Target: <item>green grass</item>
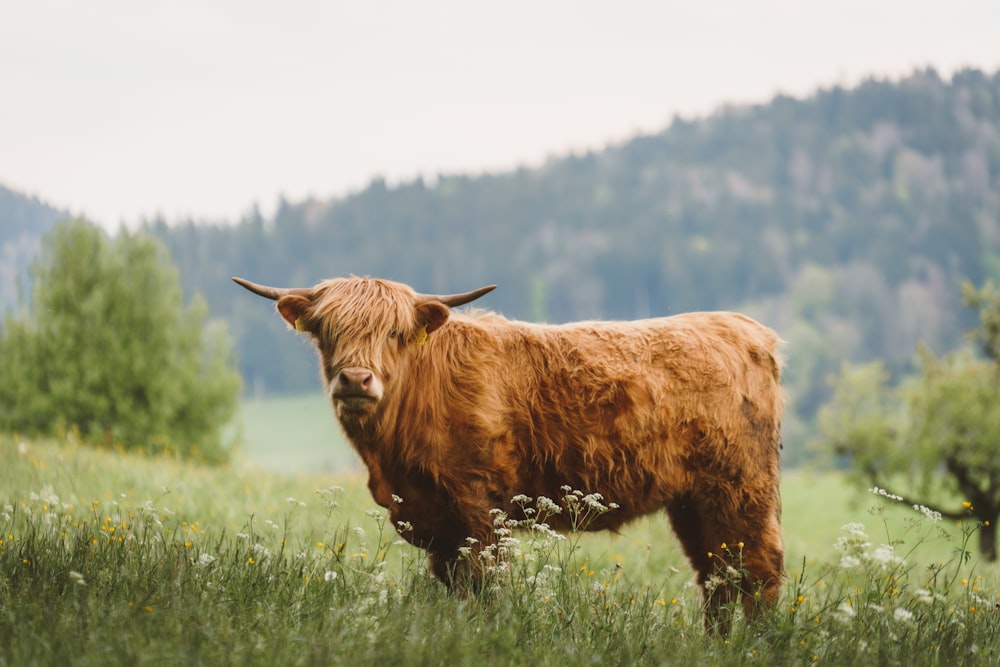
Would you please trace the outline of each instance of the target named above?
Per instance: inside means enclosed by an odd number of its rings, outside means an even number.
[[[167,459],[148,459],[62,443],[21,443],[7,438],[0,447],[0,665],[395,664],[798,664],[986,664],[1000,659],[1000,619],[997,568],[957,560],[955,551],[976,527],[934,524],[915,511],[855,490],[834,474],[787,473],[783,490],[789,581],[779,606],[757,624],[738,623],[727,641],[706,637],[702,630],[699,592],[691,585],[691,572],[662,515],[629,525],[621,535],[578,534],[561,541],[518,532],[511,561],[497,570],[490,593],[474,599],[451,597],[425,571],[423,553],[403,544],[370,499],[360,473],[277,473],[242,464],[212,469]],[[863,523],[868,536],[834,549],[845,524]],[[892,555],[906,557],[901,564],[878,547],[901,540]],[[844,555],[858,559],[854,568],[840,566]]]

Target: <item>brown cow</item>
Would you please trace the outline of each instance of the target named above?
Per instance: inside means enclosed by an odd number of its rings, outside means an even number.
[[[413,525],[401,536],[429,552],[432,571],[449,587],[475,585],[481,574],[476,558],[460,558],[459,549],[475,537],[478,550],[495,541],[490,509],[501,508],[516,516],[515,494],[560,499],[564,485],[616,502],[619,508],[598,517],[588,529],[614,529],[643,514],[665,509],[705,592],[708,627],[726,631],[732,605],[741,595],[748,616],[777,599],[783,574],[783,547],[780,526],[779,461],[782,394],[775,333],[743,315],[725,312],[694,313],[630,322],[586,322],[554,326],[511,321],[493,313],[469,314],[450,310],[490,292],[495,285],[460,295],[427,297],[397,282],[354,277],[328,280],[310,288],[278,289],[233,279],[255,293],[277,301],[278,312],[295,329],[308,332],[319,353],[323,381],[340,424],[368,468],[371,494],[393,519]],[[548,520],[559,529],[557,514]]]

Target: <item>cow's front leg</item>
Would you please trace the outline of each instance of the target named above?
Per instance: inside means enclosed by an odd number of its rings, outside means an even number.
[[[496,537],[491,515],[487,509],[471,513],[467,507],[460,519],[456,517],[453,531],[440,535],[427,546],[430,568],[433,574],[447,586],[450,591],[462,594],[477,594],[482,588],[490,566],[494,564],[498,556],[495,547]]]

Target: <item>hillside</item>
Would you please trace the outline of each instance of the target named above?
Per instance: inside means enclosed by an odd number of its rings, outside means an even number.
[[[744,309],[776,328],[790,341],[788,383],[796,414],[807,421],[828,392],[824,378],[844,360],[884,357],[897,372],[910,365],[915,344],[922,340],[938,351],[956,346],[973,320],[960,308],[959,285],[965,278],[977,283],[1000,272],[1000,75],[969,70],[946,80],[926,70],[899,81],[868,80],[854,89],[828,88],[802,100],[782,96],[762,105],[724,109],[704,119],[675,119],[665,130],[602,151],[553,159],[542,167],[474,177],[446,175],[394,185],[376,179],[363,191],[340,199],[282,203],[272,219],[253,216],[232,227],[152,223],[149,228],[168,243],[190,289],[202,290],[218,315],[232,319],[249,387],[267,391],[291,391],[317,385],[310,352],[293,342],[267,307],[234,292],[227,278],[235,274],[270,283],[300,285],[351,273],[400,279],[425,292],[456,292],[496,281],[501,286],[482,303],[513,317],[560,322],[585,318],[634,318],[701,309]]]
[[[68,214],[34,198],[20,194],[0,184],[0,313],[17,304],[18,294],[18,277],[24,277],[31,260],[40,248],[41,237],[55,225],[56,221],[66,218]]]
[[[895,373],[908,369],[918,340],[940,352],[958,346],[975,321],[960,306],[960,282],[1000,277],[1000,74],[968,70],[947,79],[928,69],[894,81],[871,79],[853,88],[831,87],[801,99],[780,96],[765,104],[722,109],[702,119],[675,118],[665,129],[603,150],[551,159],[542,167],[475,176],[441,174],[396,185],[376,179],[366,189],[337,199],[281,202],[274,216],[253,215],[230,225],[145,223],[170,248],[188,292],[201,291],[215,315],[230,321],[250,394],[305,392],[319,387],[313,353],[286,331],[270,307],[230,284],[232,274],[277,285],[308,285],[328,277],[355,274],[399,279],[424,292],[459,292],[493,282],[500,286],[480,304],[517,318],[558,322],[589,318],[633,318],[709,309],[740,309],[775,327],[788,342],[786,384],[792,404],[786,450],[790,461],[800,457],[809,422],[828,391],[826,377],[844,361],[883,357]]]

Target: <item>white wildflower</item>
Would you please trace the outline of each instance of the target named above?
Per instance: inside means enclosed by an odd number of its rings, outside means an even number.
[[[925,506],[913,504],[913,509],[924,514],[925,517],[932,522],[936,522],[941,521],[942,517],[941,512],[933,510]]]
[[[306,507],[306,503],[297,499],[293,497],[286,498],[286,502],[294,506],[302,507]]]
[[[841,557],[839,565],[841,569],[852,569],[861,566],[861,560],[854,556],[849,555],[845,555]]]
[[[78,585],[83,586],[87,584],[82,574],[76,571],[71,570],[68,574],[70,580],[74,583]]]
[[[864,525],[860,523],[849,523],[842,526],[841,530],[851,535],[860,537],[867,538],[866,530]]]
[[[392,501],[396,504],[401,504],[404,502],[402,497],[398,495],[394,494],[391,495]]]
[[[897,607],[893,613],[893,617],[897,622],[904,623],[908,623],[912,622],[914,616],[913,612],[901,607]]]
[[[205,567],[212,565],[216,561],[216,557],[208,553],[201,553],[198,559],[197,564],[198,566]]]
[[[905,560],[895,554],[893,546],[887,545],[881,545],[872,552],[870,559],[880,565],[887,570],[905,564]]]
[[[583,497],[583,502],[592,510],[598,513],[602,513],[607,512],[609,508],[601,502],[603,500],[603,496],[599,493],[592,493]]]
[[[532,503],[532,498],[524,494],[518,494],[512,498],[512,503],[522,506]]]
[[[898,501],[902,501],[903,499],[901,496],[891,493],[884,489],[883,489],[876,486],[869,490],[872,493],[886,498],[890,500]]]
[[[561,514],[562,508],[556,503],[550,499],[544,496],[540,496],[536,502],[536,506],[539,512],[543,515]]]
[[[856,611],[853,606],[853,605],[846,601],[843,601],[838,607],[835,613],[838,620],[844,622],[848,621],[856,616]]]
[[[540,534],[558,541],[566,539],[565,536],[550,528],[547,523],[533,523],[530,527],[531,531]]]
[[[371,518],[380,518],[383,514],[381,510],[376,508],[373,508],[366,510],[365,515]]]
[[[337,579],[338,575],[337,571],[326,571],[324,574],[324,582],[331,582]]]
[[[354,526],[353,531],[358,538],[360,539],[364,539],[365,535],[365,533],[364,529],[360,526]]]

